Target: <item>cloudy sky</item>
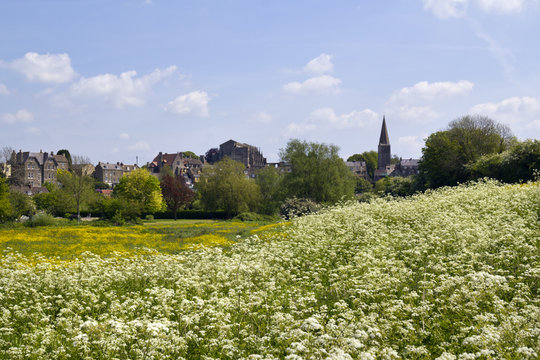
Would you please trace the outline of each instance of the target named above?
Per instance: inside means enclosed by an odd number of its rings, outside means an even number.
[[[508,125],[519,139],[540,138],[540,7],[538,0],[340,0],[330,1],[308,0],[183,1],[163,0],[1,0],[0,11],[0,145],[29,151],[69,149],[72,154],[86,155],[94,162],[103,161],[133,163],[138,155],[139,165],[151,160],[157,152],[195,151],[198,155],[230,139],[259,146],[269,161],[278,161],[279,151],[292,138],[339,145],[343,157],[377,148],[382,118],[385,114],[393,153],[405,157],[419,157],[426,136],[465,114],[483,114]]]

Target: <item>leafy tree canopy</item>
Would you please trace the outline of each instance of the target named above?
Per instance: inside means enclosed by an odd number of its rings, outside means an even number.
[[[195,152],[189,151],[184,151],[183,153],[182,151],[183,157],[185,157],[195,159],[199,159],[199,156],[194,153]]]
[[[471,179],[470,165],[482,156],[503,152],[516,141],[509,128],[483,116],[465,116],[449,122],[447,130],[434,133],[429,136],[422,151],[423,155],[420,165],[421,174],[426,179],[428,187],[436,187],[448,185],[455,185],[459,182],[465,182]]]
[[[192,190],[186,185],[185,180],[182,176],[177,176],[169,174],[162,178],[160,185],[163,197],[167,205],[168,209],[174,212],[174,219],[177,220],[177,212],[179,208],[189,203],[194,198],[194,194]]]
[[[377,168],[378,164],[378,152],[376,151],[370,150],[372,151],[366,151],[360,154],[355,154],[351,156],[346,160],[349,161],[362,161],[366,162],[367,171],[369,176],[373,179],[374,174],[374,172]]]
[[[150,174],[147,170],[141,169],[136,169],[121,178],[119,183],[114,189],[113,195],[124,200],[140,213],[154,213],[162,209],[163,205],[161,190],[159,180]]]
[[[226,157],[213,165],[205,166],[202,172],[200,181],[196,185],[201,197],[200,201],[206,210],[224,210],[229,217],[247,211],[256,211],[260,198],[260,191],[258,185],[252,180],[245,177],[244,170],[244,164]]]
[[[291,165],[291,172],[285,174],[283,181],[285,191],[288,197],[308,198],[320,203],[335,203],[344,197],[352,197],[354,194],[355,182],[352,174],[338,154],[339,148],[334,145],[327,145],[323,143],[318,143],[302,141],[295,139],[289,141],[285,149],[281,149],[280,154],[281,160]]]

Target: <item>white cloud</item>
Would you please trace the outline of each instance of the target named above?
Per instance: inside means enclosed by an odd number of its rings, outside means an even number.
[[[68,54],[39,54],[34,52],[30,52],[25,54],[23,58],[17,59],[10,63],[6,63],[8,67],[9,67],[24,74],[29,81],[35,81],[54,84],[65,83],[70,81],[78,75],[71,66],[71,61]]]
[[[203,117],[207,117],[209,113],[208,109],[208,105],[210,98],[206,91],[195,91],[184,95],[181,95],[169,102],[165,108],[169,112],[180,115],[186,115],[191,114],[197,116]]]
[[[316,58],[309,61],[307,65],[304,67],[304,71],[308,73],[315,74],[322,74],[334,71],[333,70],[333,64],[331,59],[335,56],[323,53]]]
[[[35,127],[29,127],[25,129],[25,132],[29,134],[35,135],[39,135],[41,132],[41,130],[39,128]]]
[[[321,75],[323,76],[313,77],[308,79],[303,82],[291,82],[283,86],[283,91],[293,94],[314,93],[318,92],[321,93],[330,92],[335,93],[340,91],[338,87],[342,80],[328,75]]]
[[[456,82],[436,82],[430,83],[426,81],[419,82],[411,87],[407,87],[400,90],[390,98],[390,102],[401,101],[433,100],[439,98],[458,95],[464,95],[468,93],[473,89],[474,83],[464,80]]]
[[[540,119],[536,119],[538,120],[531,121],[526,127],[527,129],[540,131]]]
[[[522,12],[529,4],[533,4],[536,0],[423,0],[424,4],[424,9],[433,12],[434,15],[440,18],[462,17],[466,15],[468,8],[472,5],[476,7],[481,11],[488,13],[509,14]]]
[[[5,123],[11,124],[18,123],[25,123],[30,122],[32,121],[34,117],[32,113],[25,109],[21,109],[15,113],[5,113],[1,115],[0,114],[0,119]]]
[[[424,0],[424,9],[429,10],[433,12],[436,17],[442,18],[459,17],[464,15],[466,11],[469,0]]]
[[[319,127],[315,124],[306,122],[302,123],[294,123],[295,122],[288,124],[288,125],[285,132],[285,136],[294,136],[315,130]]]
[[[0,95],[10,95],[10,91],[8,89],[5,85],[0,83]]]
[[[126,140],[130,139],[130,138],[129,134],[125,133],[120,133],[119,136],[122,139]]]
[[[403,153],[411,155],[415,157],[421,155],[421,150],[425,143],[423,139],[429,135],[425,134],[422,136],[414,136],[416,135],[409,136],[405,136],[399,137],[397,141],[396,148],[399,149],[399,153]]]
[[[378,118],[378,114],[369,109],[361,110],[362,111],[355,110],[346,114],[337,115],[333,109],[328,107],[314,110],[310,115],[311,119],[317,122],[330,124],[333,129],[361,128],[376,122]]]
[[[430,107],[426,106],[410,106],[404,105],[395,110],[391,110],[390,113],[399,118],[406,120],[412,120],[421,123],[425,123],[429,121],[442,116]]]
[[[272,122],[272,116],[269,114],[265,112],[259,112],[252,117],[253,121],[259,123],[264,124],[268,124]]]
[[[148,150],[150,149],[150,145],[147,142],[143,141],[139,141],[134,144],[128,147],[129,150]]]
[[[328,107],[313,110],[305,121],[297,123],[290,123],[287,127],[285,135],[289,136],[301,134],[319,129],[324,129],[328,131],[349,129],[356,128],[362,128],[370,125],[377,121],[379,117],[377,113],[369,109],[359,110],[355,110],[349,113],[337,115],[333,109]]]
[[[142,106],[146,101],[145,97],[154,85],[172,74],[176,71],[176,66],[171,66],[163,70],[157,69],[147,75],[136,78],[136,71],[130,71],[122,73],[118,76],[113,74],[104,74],[89,78],[83,78],[71,86],[71,95],[82,97],[92,97],[101,98],[119,108],[126,106]]]
[[[523,121],[533,122],[540,117],[540,98],[528,97],[511,97],[498,102],[490,102],[476,105],[470,109],[470,113],[488,116],[494,118],[494,120],[511,123],[515,123]]]

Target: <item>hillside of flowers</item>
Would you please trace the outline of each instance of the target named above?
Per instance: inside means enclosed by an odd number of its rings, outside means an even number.
[[[150,253],[145,255],[104,257],[88,253],[74,260],[64,261],[45,257],[29,263],[24,255],[7,251],[0,259],[0,359],[452,359],[536,359],[540,354],[540,300],[538,293],[540,282],[540,183],[505,186],[494,182],[482,182],[473,185],[442,189],[404,199],[380,199],[368,204],[345,204],[317,214],[294,220],[291,225],[271,228],[242,239],[230,247],[208,247],[174,254]]]

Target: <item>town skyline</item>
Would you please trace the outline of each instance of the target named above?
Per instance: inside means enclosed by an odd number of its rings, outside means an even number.
[[[381,121],[385,114],[392,152],[404,158],[420,158],[423,139],[462,115],[484,115],[509,126],[519,139],[540,138],[540,70],[535,35],[540,30],[538,1],[469,0],[457,1],[443,0],[393,1],[383,3],[303,1],[293,3],[236,1],[226,4],[215,1],[182,4],[157,0],[136,0],[113,3],[98,1],[73,3],[52,1],[5,1],[0,4],[0,132],[0,145],[30,151],[67,149],[73,154],[87,155],[94,162],[147,163],[159,152],[192,151],[199,155],[229,139],[258,146],[270,163],[279,160],[279,150],[292,138],[338,145],[344,159],[355,153],[376,150]]]

